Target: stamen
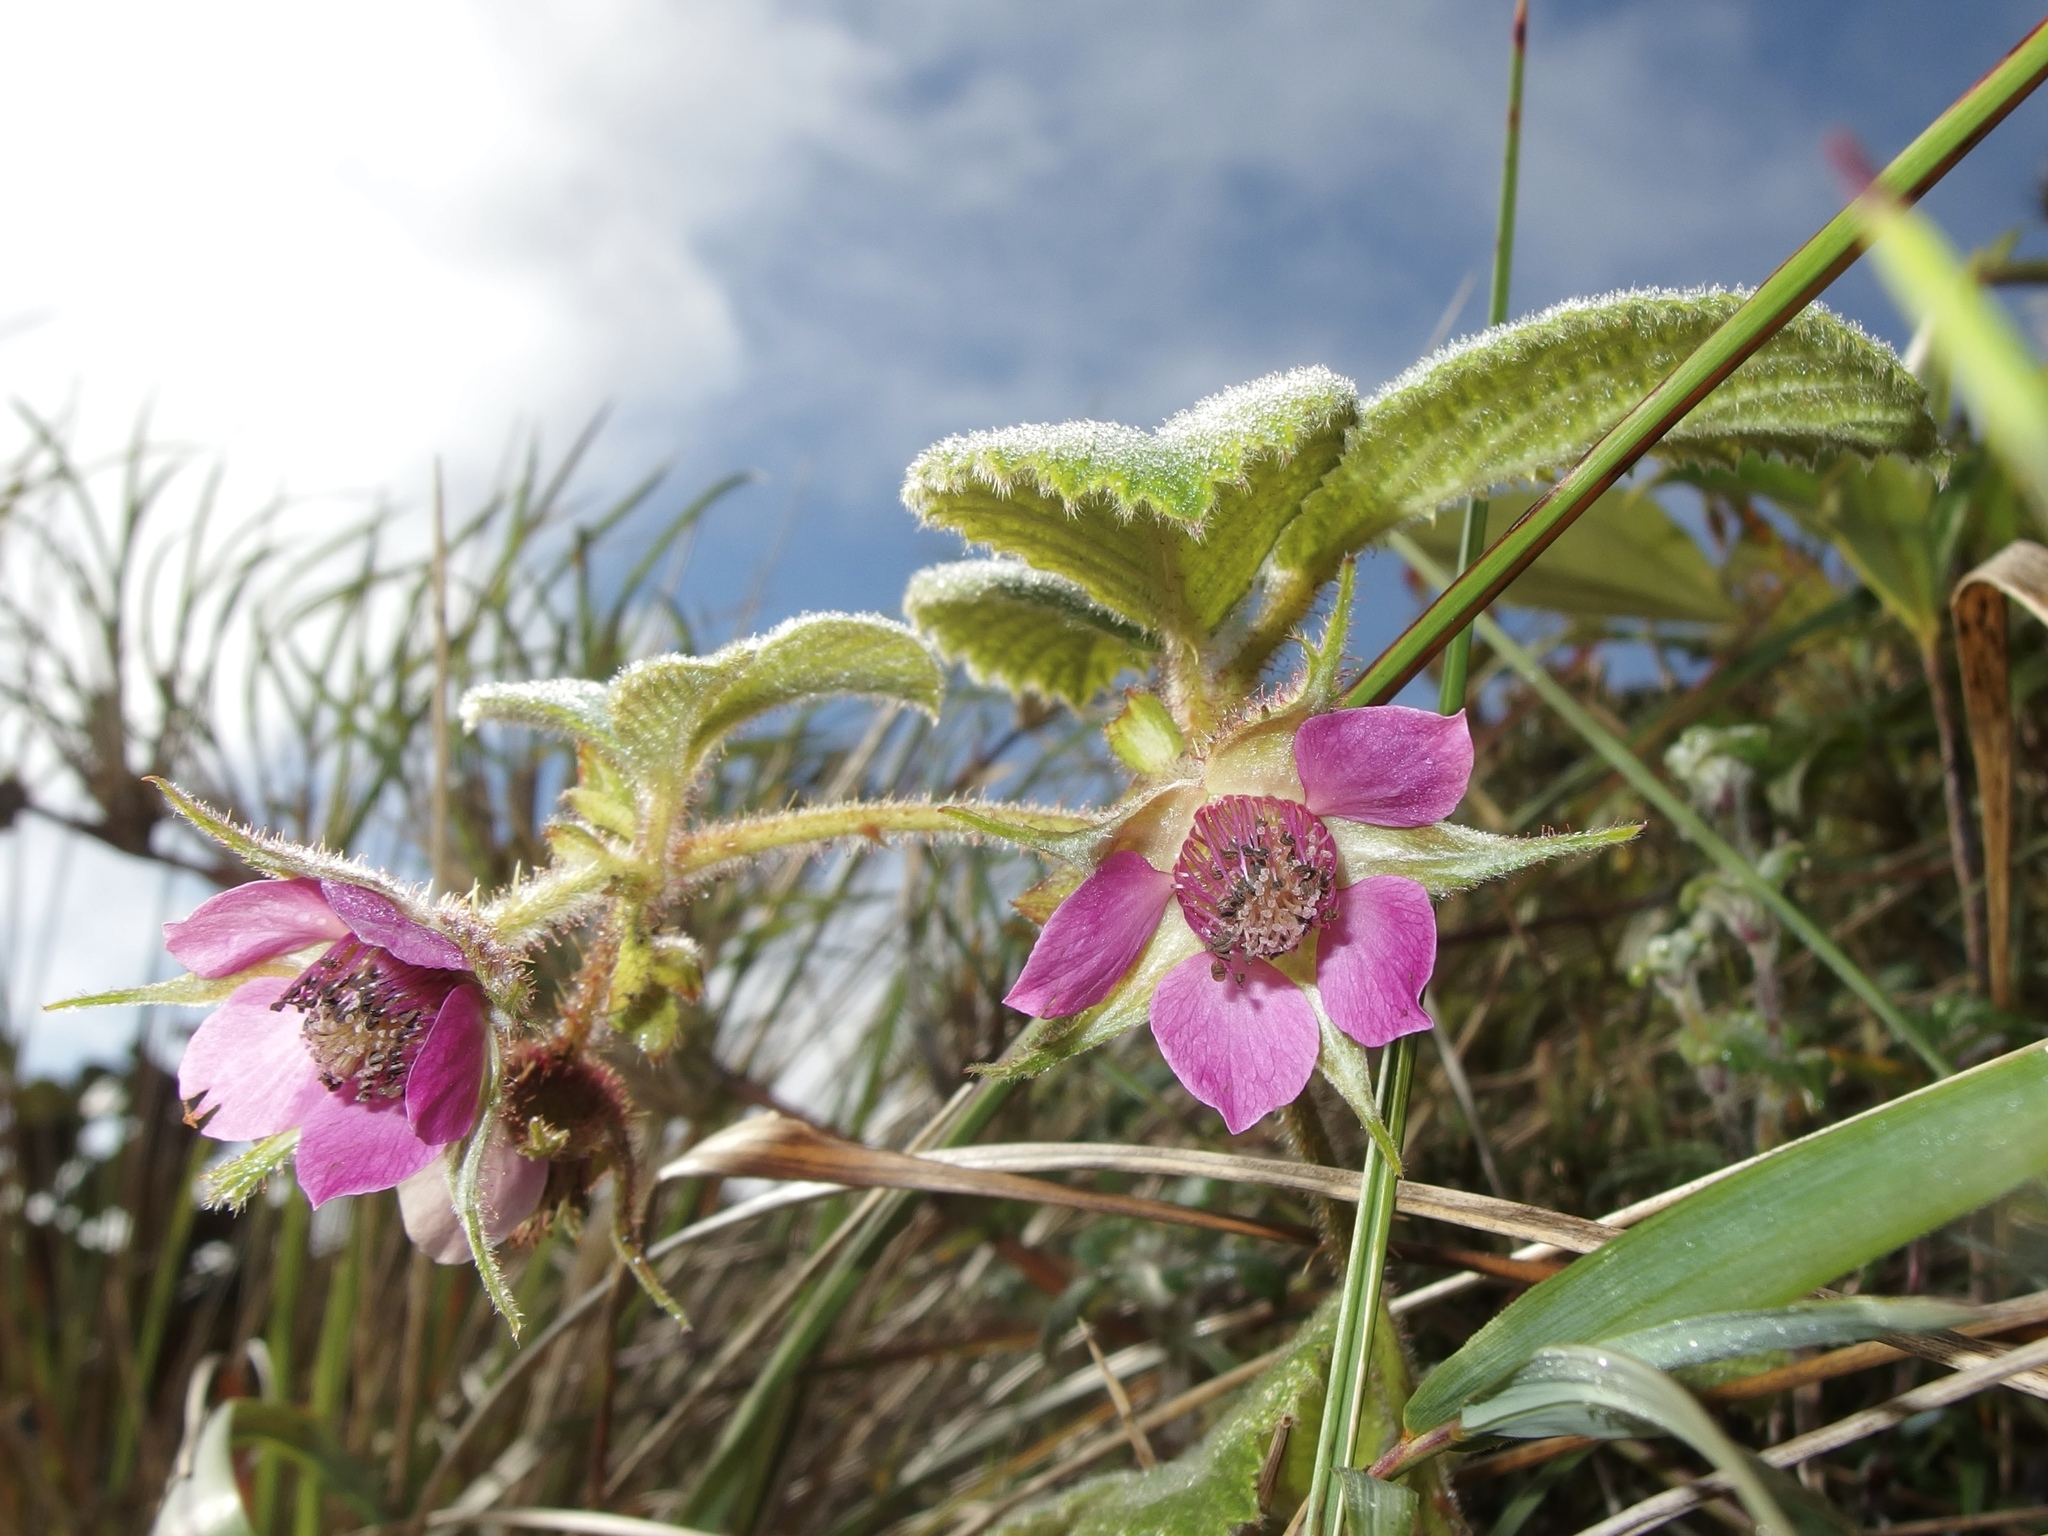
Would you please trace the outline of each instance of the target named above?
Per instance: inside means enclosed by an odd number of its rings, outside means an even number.
[[[1301,803],[1270,797],[1226,796],[1199,809],[1174,870],[1175,888],[1186,920],[1215,959],[1211,970],[1216,979],[1245,980],[1244,960],[1273,958],[1299,948],[1310,932],[1335,915],[1337,852],[1326,826]]]
[[[324,956],[307,969],[272,1006],[275,1011],[293,1007],[303,1013],[302,1034],[324,1085],[332,1092],[345,1092],[356,1101],[394,1099],[403,1095],[408,1069],[426,1032],[459,979],[455,973],[410,965],[351,936],[336,942]]]

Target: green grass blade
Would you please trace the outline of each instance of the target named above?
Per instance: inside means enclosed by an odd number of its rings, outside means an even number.
[[[1652,1218],[1525,1293],[1425,1380],[1408,1406],[1407,1427],[1417,1433],[1447,1421],[1550,1345],[1603,1339],[1706,1313],[1784,1305],[2048,1171],[2048,1049],[2037,1043],[1780,1148]]]
[[[1549,674],[1535,658],[1482,613],[1476,623],[1488,644],[1584,741],[1690,841],[1756,898],[1913,1052],[1938,1076],[1953,1069],[1924,1034],[1817,924],[1757,872],[1745,858]],[[1446,574],[1411,542],[1396,534],[1391,544],[1427,581],[1442,586]]]
[[[1863,229],[1862,214],[1846,208],[1786,261],[1711,337],[1635,408],[1371,665],[1348,697],[1351,704],[1384,703],[1422,669],[1456,632],[1466,626],[1594,500],[1621,477],[1701,400],[1812,301],[1856,258]],[[1879,178],[1881,186],[1906,200],[1917,199],[2048,76],[2048,22],[2044,22],[1892,161]]]

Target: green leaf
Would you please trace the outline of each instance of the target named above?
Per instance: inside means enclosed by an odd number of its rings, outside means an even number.
[[[673,653],[646,659],[624,668],[608,686],[607,709],[613,731],[635,778],[667,787],[687,782],[697,764],[690,747],[699,734],[706,703],[724,681],[735,664],[732,646],[709,657]]]
[[[612,729],[605,685],[588,679],[563,678],[528,682],[487,683],[468,689],[460,701],[460,716],[466,729],[473,732],[486,721],[516,724],[586,742],[617,758],[622,747]]]
[[[1117,757],[1136,772],[1149,778],[1163,775],[1175,767],[1186,750],[1185,739],[1163,703],[1152,693],[1132,692],[1122,712],[1104,727],[1105,738]]]
[[[136,1004],[171,1006],[208,1006],[222,1001],[253,976],[274,973],[267,968],[260,967],[219,978],[204,978],[189,974],[145,985],[68,998],[45,1005],[47,1011]]]
[[[1417,828],[1383,828],[1330,816],[1326,821],[1338,850],[1344,885],[1372,875],[1395,875],[1421,882],[1434,896],[1451,893],[1541,862],[1588,853],[1627,842],[1642,830],[1637,824],[1575,832],[1523,837],[1504,836],[1446,822]]]
[[[976,681],[1083,706],[1125,674],[1149,670],[1157,647],[1145,631],[1097,603],[1076,584],[1013,559],[965,561],[928,568],[913,576],[904,599],[905,614],[948,660],[962,662]]]
[[[1501,595],[1504,603],[1580,617],[1630,617],[1661,621],[1724,623],[1736,618],[1736,609],[1722,585],[1719,573],[1692,537],[1673,520],[1651,492],[1615,489],[1603,495]],[[1418,523],[1408,534],[1416,545],[1445,566],[1456,567],[1463,509]],[[1536,497],[1521,493],[1494,497],[1490,509],[1499,527],[1506,527],[1532,504]]]
[[[1821,481],[1816,505],[1804,522],[1829,539],[1893,617],[1905,626],[1923,648],[1933,644],[1944,627],[1955,534],[1960,526],[1955,500],[1941,497],[1932,472],[1889,455],[1866,466],[1850,459],[1834,468]]]
[[[1764,1352],[1839,1345],[1863,1341],[1891,1332],[1920,1332],[1952,1327],[1972,1317],[1975,1309],[1952,1301],[1927,1297],[1850,1297],[1795,1304],[1784,1308],[1728,1312],[1692,1317],[1601,1340],[1602,1344],[1664,1372]]]
[[[1853,208],[1864,232],[1877,237],[1868,250],[1878,276],[1901,309],[1913,320],[1930,328],[1932,349],[1952,377],[1973,420],[1989,444],[2031,493],[2038,513],[2048,513],[2048,386],[2035,359],[2004,310],[1985,292],[1931,221],[1874,186]]]
[[[1530,1439],[1571,1433],[1606,1438],[1633,1438],[1647,1425],[1681,1437],[1726,1476],[1764,1536],[1793,1536],[1793,1529],[1747,1453],[1734,1443],[1686,1390],[1656,1369],[1610,1348],[1563,1345],[1539,1351],[1500,1394],[1465,1409],[1461,1425],[1467,1433],[1494,1433]]]
[[[288,1405],[244,1398],[223,1406],[234,1409],[232,1442],[237,1446],[262,1445],[276,1449],[302,1466],[319,1474],[324,1491],[342,1500],[367,1520],[376,1521],[384,1516],[377,1477],[308,1412]]]
[[[1786,1145],[1657,1215],[1522,1295],[1426,1379],[1408,1407],[1407,1426],[1416,1433],[1449,1419],[1548,1345],[1604,1339],[1707,1313],[1781,1306],[2048,1171],[2048,1047],[2036,1044]]]
[[[1258,1527],[1257,1483],[1278,1421],[1284,1415],[1294,1418],[1272,1506],[1282,1519],[1304,1497],[1323,1401],[1335,1307],[1328,1301],[1297,1332],[1286,1353],[1248,1387],[1241,1398],[1200,1442],[1174,1461],[1148,1472],[1118,1472],[1092,1478],[1064,1493],[1025,1508],[995,1528],[996,1536],[1201,1536]]]
[[[1362,405],[1339,464],[1310,498],[1275,550],[1277,564],[1327,581],[1339,560],[1400,523],[1500,485],[1550,477],[1575,461],[1739,309],[1745,294],[1721,291],[1643,291],[1565,303],[1445,349],[1419,363]],[[1887,346],[1816,305],[1803,311],[1665,435],[1660,452],[1727,457],[1748,450],[1812,461],[1832,452],[1929,454],[1938,446],[1922,388]]]
[[[1364,1471],[1352,1468],[1337,1468],[1338,1496],[1344,1511],[1342,1525],[1345,1536],[1409,1536],[1414,1529],[1419,1509],[1419,1496],[1409,1488],[1373,1477]]]
[[[700,752],[744,723],[779,707],[828,697],[853,696],[904,703],[935,717],[946,685],[943,670],[924,642],[903,624],[874,615],[814,613],[794,617],[761,638],[721,649],[710,660],[721,665],[720,679],[695,730],[692,747]]]
[[[1357,405],[1354,385],[1322,368],[1306,368],[1237,386],[1171,418],[1155,432],[1096,422],[1030,426],[950,438],[922,453],[908,471],[903,499],[924,521],[1072,582],[1101,604],[1149,633],[1195,640],[1213,630],[1242,600],[1274,542],[1336,460]]]
[[[976,1074],[1000,1081],[1032,1076],[1114,1039],[1147,1022],[1152,994],[1171,967],[1199,951],[1201,947],[1175,907],[1170,907],[1159,927],[1133,967],[1104,1001],[1079,1013],[1062,1018],[1034,1020],[997,1062],[972,1067]]]

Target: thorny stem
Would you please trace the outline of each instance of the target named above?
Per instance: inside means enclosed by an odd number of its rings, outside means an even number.
[[[1967,962],[1975,991],[1984,992],[1988,972],[1986,926],[1979,898],[1979,880],[1975,866],[1953,699],[1949,691],[1937,632],[1920,646],[1920,659],[1928,686],[1939,744],[1952,865],[1957,884],[1963,916]]]
[[[786,847],[854,838],[878,841],[890,836],[910,833],[971,835],[971,829],[939,804],[924,802],[856,802],[778,812],[745,821],[716,824],[693,830],[674,842],[666,864],[671,879],[690,880],[722,865]]]
[[[1306,1536],[1319,1536],[1337,1523],[1330,1515],[1332,1466],[1357,1467],[1360,1459],[1359,1431],[1370,1382],[1373,1336],[1381,1306],[1397,1174],[1377,1143],[1369,1140],[1363,1170],[1362,1203],[1356,1219],[1308,1505]],[[1527,26],[1528,0],[1516,0],[1513,16],[1507,119],[1488,322],[1495,327],[1506,320],[1512,264]],[[1414,1036],[1402,1037],[1382,1054],[1377,1109],[1396,1149],[1400,1146],[1413,1076]],[[1464,709],[1471,640],[1470,627],[1461,624],[1445,648],[1438,711],[1449,716]],[[1461,571],[1474,563],[1485,549],[1487,500],[1475,496],[1466,506],[1458,558]]]

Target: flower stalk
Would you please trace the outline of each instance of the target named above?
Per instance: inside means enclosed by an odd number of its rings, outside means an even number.
[[[1358,1444],[1363,1405],[1369,1387],[1374,1331],[1380,1316],[1401,1143],[1414,1068],[1414,1035],[1397,1038],[1383,1051],[1378,1076],[1377,1116],[1387,1140],[1369,1136],[1362,1173],[1361,1205],[1353,1233],[1323,1421],[1313,1470],[1306,1531],[1315,1536],[1339,1523],[1332,1511],[1331,1468],[1355,1468],[1374,1457],[1378,1448]],[[1527,30],[1527,0],[1516,0],[1512,26],[1510,74],[1500,196],[1487,325],[1498,326],[1507,320],[1513,252]],[[1443,652],[1438,713],[1455,716],[1465,709],[1471,638],[1470,623],[1458,625]],[[1473,496],[1465,507],[1458,557],[1461,572],[1477,562],[1485,550],[1488,502]]]

